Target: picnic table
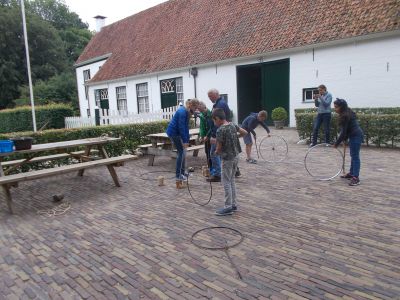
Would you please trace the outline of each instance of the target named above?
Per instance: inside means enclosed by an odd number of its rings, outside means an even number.
[[[109,157],[105,147],[108,143],[116,142],[121,138],[103,137],[97,138],[91,138],[58,142],[32,145],[31,149],[4,153],[0,153],[0,184],[3,188],[10,213],[12,213],[12,200],[10,191],[11,187],[17,187],[19,182],[57,175],[75,171],[78,171],[78,176],[83,176],[85,169],[103,165],[107,167],[110,174],[116,186],[121,187],[114,166],[119,165],[128,160],[136,159],[137,157],[133,155],[123,155],[115,157]],[[75,158],[77,163],[61,166],[56,166],[40,170],[32,170],[25,172],[14,174],[10,174],[21,166],[32,163],[39,162],[48,162],[64,158]],[[15,156],[17,154],[23,154],[24,158],[10,161],[4,161],[5,157]],[[56,154],[46,155],[40,155],[49,151],[56,151]],[[83,146],[85,150],[77,151],[73,150]],[[100,155],[94,156],[95,152]]]
[[[139,147],[143,153],[148,155],[149,157],[148,165],[153,167],[155,156],[167,156],[171,157],[176,158],[177,155],[176,150],[167,134],[164,132],[160,133],[151,134],[147,135],[151,142],[150,144],[140,145]],[[189,130],[190,141],[189,146],[186,150],[188,152],[193,152],[193,156],[198,156],[199,150],[204,148],[203,144],[198,145],[199,128],[194,128]]]

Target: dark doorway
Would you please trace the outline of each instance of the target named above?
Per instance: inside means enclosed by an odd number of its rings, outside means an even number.
[[[266,110],[268,113],[268,118],[267,123],[272,125],[271,115],[271,111],[275,108],[280,106],[286,109],[289,115],[289,69],[290,71],[289,59],[237,67],[238,108],[238,119],[240,123],[250,112],[256,112],[262,110]]]
[[[238,99],[238,120],[240,124],[251,112],[256,112],[262,109],[262,79],[261,64],[255,64],[257,65],[237,66],[237,77]]]

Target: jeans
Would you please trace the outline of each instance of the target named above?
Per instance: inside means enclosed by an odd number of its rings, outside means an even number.
[[[225,196],[225,207],[229,207],[236,206],[236,196],[235,175],[239,159],[238,156],[231,160],[222,160],[222,174],[221,181],[224,188]]]
[[[184,150],[182,141],[180,136],[174,136],[170,138],[175,147],[177,151],[176,168],[176,179],[181,179],[181,175],[184,175],[185,173],[185,150]]]
[[[360,135],[352,136],[349,137],[349,144],[351,160],[350,172],[348,173],[354,177],[359,177],[361,163],[360,158],[360,151],[361,145],[363,141],[363,136],[361,133]]]
[[[216,148],[216,144],[211,144],[210,155],[211,157],[212,167],[210,170],[210,175],[213,176],[221,177],[221,161],[220,156],[215,153]]]
[[[330,142],[330,129],[331,113],[321,113],[317,115],[317,116],[314,123],[313,134],[312,141],[312,145],[316,145],[317,143],[318,136],[319,130],[322,123],[324,125],[325,141],[325,143],[329,144]]]

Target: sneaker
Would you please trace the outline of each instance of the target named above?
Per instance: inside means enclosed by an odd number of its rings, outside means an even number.
[[[221,177],[219,176],[212,176],[208,178],[205,180],[208,182],[221,182]]]
[[[233,205],[232,208],[232,212],[237,212],[238,209],[236,205]]]
[[[182,181],[187,181],[188,176],[184,174],[182,174],[179,176],[180,177],[176,179]]]
[[[246,162],[253,164],[257,164],[257,161],[255,159],[249,158],[245,160],[247,161]]]
[[[227,208],[222,208],[217,210],[215,214],[218,216],[232,215],[233,213],[233,211],[231,207],[225,207]]]
[[[360,184],[360,181],[358,177],[352,177],[350,182],[349,185],[350,186],[356,186]]]
[[[239,169],[238,168],[235,174],[236,179],[237,177],[241,177],[241,173]]]
[[[349,173],[345,174],[347,175],[341,175],[340,178],[347,179],[351,179],[353,176]]]
[[[317,145],[315,144],[311,144],[310,143],[309,148],[311,148],[315,146]]]

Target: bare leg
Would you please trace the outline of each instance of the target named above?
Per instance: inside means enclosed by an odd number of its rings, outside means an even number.
[[[248,159],[252,158],[251,157],[252,143],[250,144],[246,144],[246,154]]]

